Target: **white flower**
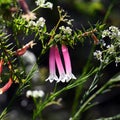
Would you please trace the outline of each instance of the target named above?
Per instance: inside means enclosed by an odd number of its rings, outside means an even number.
[[[111,54],[115,52],[115,48],[114,45],[110,44],[112,45],[108,45],[107,48],[108,48],[107,51],[110,55]]]
[[[34,98],[38,98],[39,96],[39,94],[37,90],[33,90],[35,91],[32,91],[32,97]]]
[[[41,7],[45,7],[44,6],[46,0],[38,0],[34,2],[36,3],[36,5]]]
[[[120,32],[118,28],[119,27],[111,26],[110,25],[109,29],[103,31],[102,34],[102,38],[106,37],[107,36],[112,39],[114,39],[117,38],[115,39],[119,38],[120,34],[119,36],[120,33],[118,32]]]
[[[109,30],[113,32],[118,33],[119,31],[118,27],[114,26],[110,26],[109,29]]]
[[[73,19],[69,20],[67,22],[68,25],[72,25],[72,22],[75,20]]]
[[[32,97],[32,91],[30,90],[29,89],[26,93],[26,97]]]
[[[44,27],[45,23],[45,19],[42,17],[40,17],[36,23],[36,26]]]
[[[45,94],[43,90],[38,90],[38,94],[39,92],[38,96],[42,98]]]
[[[102,39],[101,38],[100,43],[103,44],[101,45],[105,47],[106,45],[105,41]]]
[[[45,5],[45,8],[49,8],[52,9],[53,8],[53,4],[51,2],[47,2]]]
[[[95,50],[97,51],[93,53],[93,54],[96,58],[102,62],[103,61],[102,58],[102,52],[99,50]]]
[[[104,30],[102,33],[102,38],[103,38],[110,35],[110,31],[108,30]]]
[[[32,90],[34,91],[28,90],[26,93],[27,98],[28,97],[39,98],[39,97],[42,98],[45,94],[43,90]]]
[[[32,21],[32,20],[27,23],[29,24],[25,26],[27,27],[31,27],[36,26],[36,25],[35,21]]]
[[[53,4],[51,2],[46,2],[46,0],[38,0],[34,2],[36,3],[37,6],[41,7],[41,8],[50,8],[51,9],[53,8]],[[46,3],[45,2],[46,2]]]
[[[64,34],[70,34],[71,36],[72,30],[70,27],[66,27],[62,26],[58,28],[61,30],[62,30]]]

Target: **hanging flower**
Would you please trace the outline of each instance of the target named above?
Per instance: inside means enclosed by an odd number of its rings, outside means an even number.
[[[55,80],[58,81],[58,78],[56,74],[55,61],[55,46],[53,46],[50,48],[49,59],[49,66],[50,74],[48,78],[47,77],[46,81],[50,80],[48,81],[52,82]]]
[[[68,49],[66,46],[67,45],[62,45],[62,51],[65,65],[66,73],[66,82],[67,82],[71,79],[75,79],[77,78],[73,75],[72,70],[70,57]]]
[[[11,86],[13,82],[12,78],[9,78],[9,81],[1,88],[0,89],[0,94],[2,94],[8,90]]]
[[[59,74],[59,78],[57,82],[61,82],[59,81],[64,82],[66,81],[66,77],[64,69],[61,58],[59,52],[58,48],[59,47],[55,46],[55,58],[58,70]]]
[[[51,82],[55,81],[54,80],[58,82],[67,82],[71,79],[76,79],[76,78],[72,73],[71,63],[69,53],[67,47],[64,45],[62,45],[62,50],[64,59],[66,72],[65,72],[62,62],[60,54],[57,46],[52,46],[50,49],[49,60],[49,64],[50,74],[48,78],[47,77],[46,81],[49,80]],[[59,79],[56,74],[56,71],[55,62],[58,70],[59,75]]]

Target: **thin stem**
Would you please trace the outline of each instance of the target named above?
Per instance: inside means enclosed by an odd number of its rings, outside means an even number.
[[[34,12],[41,8],[41,6],[36,7],[34,10],[31,11]]]
[[[81,86],[79,86],[76,88],[74,101],[72,109],[72,115],[74,115],[76,111],[75,111],[78,106],[79,103],[79,99],[81,94],[83,90],[83,85]],[[93,46],[91,50],[89,55],[88,60],[84,68],[81,76],[82,76],[86,75],[84,74],[87,73],[90,67],[90,60],[91,62],[93,52],[95,47]]]
[[[106,83],[106,84],[97,91],[95,92],[97,93],[95,93],[82,105],[78,111],[73,117],[72,120],[78,120],[79,119],[80,120],[81,115],[84,111],[87,105],[98,95],[103,91],[106,89],[104,88],[107,88],[109,84],[109,82]]]
[[[113,0],[110,5],[108,9],[104,18],[103,23],[107,23],[106,22],[110,14],[113,7],[113,4],[115,0]]]

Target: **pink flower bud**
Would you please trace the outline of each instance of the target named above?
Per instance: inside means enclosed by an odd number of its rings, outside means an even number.
[[[0,89],[0,94],[2,94],[10,88],[13,82],[12,78],[9,78],[9,81],[1,88]]]
[[[36,43],[35,43],[32,41],[31,41],[25,45],[21,48],[17,50],[15,54],[19,56],[23,55],[27,50],[28,48],[32,48]]]
[[[65,65],[66,73],[66,82],[67,82],[71,79],[75,79],[77,78],[73,75],[72,70],[70,57],[68,49],[66,45],[62,45],[62,51]]]
[[[50,74],[48,78],[47,77],[46,81],[50,80],[48,81],[53,82],[55,79],[57,82],[58,78],[56,75],[55,61],[55,46],[53,46],[50,48],[49,59],[49,68]]]
[[[61,58],[59,52],[57,45],[55,48],[55,58],[58,70],[59,74],[59,80],[56,82],[61,82],[59,81],[65,82],[65,73],[64,69]]]

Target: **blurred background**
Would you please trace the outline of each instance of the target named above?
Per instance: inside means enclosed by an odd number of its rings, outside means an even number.
[[[81,29],[81,31],[83,26],[85,29],[90,28],[90,23],[93,27],[97,22],[101,23],[105,23],[108,26],[113,25],[119,27],[120,27],[120,14],[119,16],[120,8],[120,1],[118,0],[48,0],[53,3],[54,6],[52,10],[46,9],[41,9],[37,11],[36,15],[38,18],[42,16],[46,19],[46,22],[48,30],[49,31],[53,28],[56,23],[58,19],[58,15],[57,6],[61,6],[70,16],[71,19],[74,19],[73,23],[73,27],[76,31],[76,29]],[[119,113],[120,103],[120,87],[116,87],[112,91],[98,97],[93,101],[99,101],[99,105],[96,106],[84,113],[82,120],[94,120],[100,117],[105,117],[115,115]],[[62,99],[62,105],[60,106],[53,105],[47,108],[43,111],[43,120],[68,120],[71,115],[72,110],[73,106],[72,105],[74,100],[75,94],[75,89],[66,92],[60,96]],[[19,120],[32,120],[32,114],[34,106],[33,103],[32,99],[26,97],[26,89],[23,93],[15,102],[12,109],[10,111],[6,120],[14,120],[12,119]],[[81,43],[77,45],[73,48],[69,48],[73,69],[73,73],[77,76],[80,76],[85,65],[88,59],[88,57],[90,53],[91,46],[89,38],[87,38],[83,46]],[[45,93],[52,92],[52,91],[54,87],[55,83],[44,82],[44,81],[48,75],[48,59],[49,55],[47,54],[50,52],[47,52],[38,63],[38,71],[32,81],[32,89],[41,89],[45,91]],[[17,86],[16,85],[11,87],[9,91],[8,91],[4,94],[0,96],[0,111],[2,111],[7,105],[13,94],[17,88]],[[119,66],[115,68],[115,63],[113,63],[107,67],[104,72],[104,79],[99,84],[100,86],[104,84],[105,81],[109,80],[109,78],[119,71]],[[33,49],[29,51],[33,57],[32,61],[26,61],[26,66],[29,70],[30,65],[33,65],[34,62],[36,62],[36,58],[39,56],[39,52],[41,45],[37,44]],[[36,7],[35,2],[35,0],[26,0],[29,6],[30,10],[32,10]],[[87,88],[90,83],[90,81],[89,81],[85,85],[83,89],[82,95]],[[58,89],[60,89],[66,85],[61,83],[60,83],[58,87]],[[29,41],[33,37],[32,35],[25,38]],[[93,61],[93,66],[97,65],[97,61],[93,60],[91,62]],[[107,13],[108,9],[110,9],[110,13]],[[105,18],[106,14],[108,14],[108,18]],[[26,59],[25,56],[24,59]],[[80,98],[82,97],[81,95]]]

